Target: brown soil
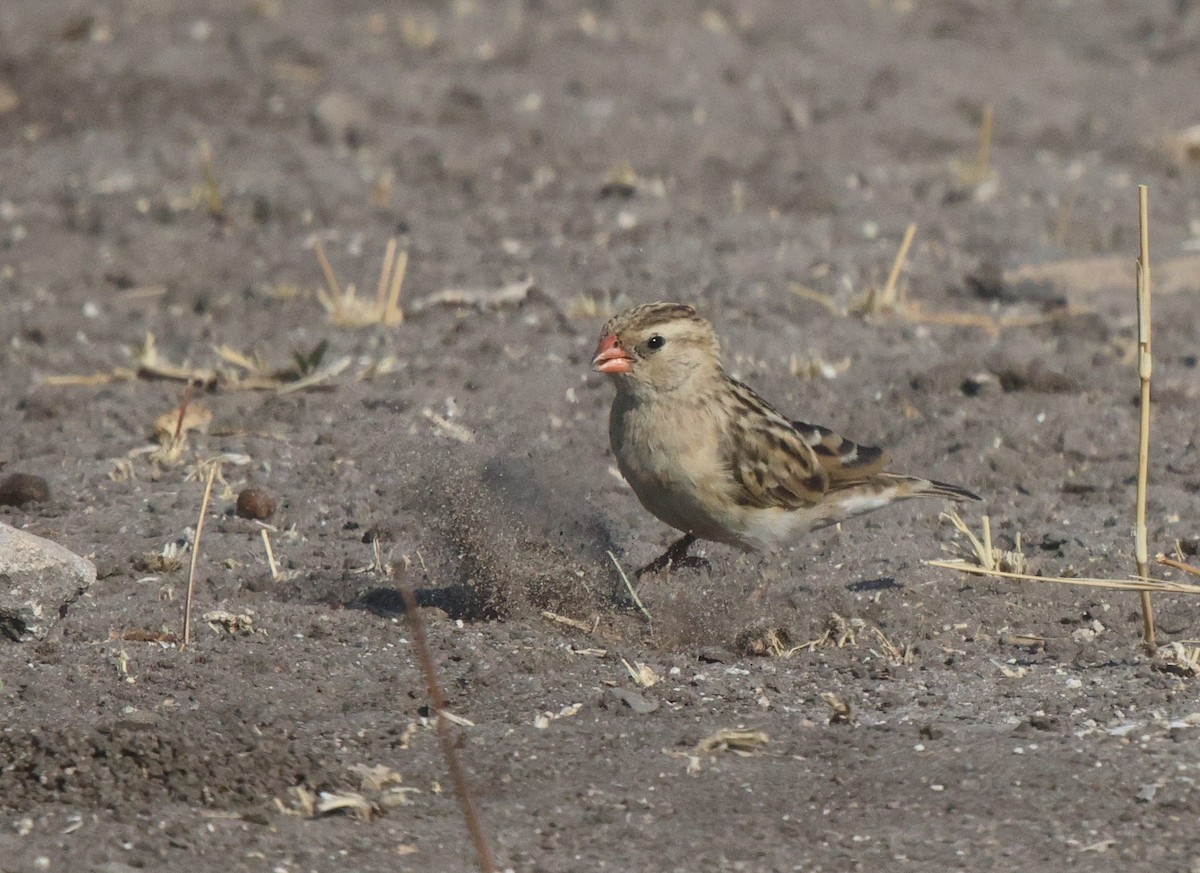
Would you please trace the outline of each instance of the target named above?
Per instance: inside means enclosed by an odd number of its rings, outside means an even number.
[[[623,606],[615,565],[640,566],[672,538],[614,475],[604,426],[612,389],[587,368],[603,316],[634,301],[691,300],[719,326],[731,370],[793,415],[890,448],[899,466],[981,492],[1000,542],[1020,535],[1035,570],[1121,577],[1130,571],[1137,380],[1131,360],[1137,182],[1150,184],[1156,260],[1195,257],[1200,175],[1164,142],[1200,119],[1199,18],[1191,3],[611,2],[330,3],[298,0],[52,2],[0,7],[0,263],[5,471],[45,476],[50,500],[0,511],[1,518],[95,558],[101,578],[44,640],[1,644],[0,868],[13,871],[477,870],[438,746],[396,587],[375,556],[420,590],[439,668],[471,784],[502,867],[528,871],[1197,869],[1196,680],[1158,669],[1142,651],[1135,594],[979,579],[925,566],[955,541],[934,503],[896,507],[765,558],[711,546],[712,573],[687,570],[642,586],[650,623]],[[1149,512],[1151,549],[1195,548],[1200,486],[1197,271],[1181,269],[1155,300],[1156,401]],[[390,237],[409,253],[402,326],[341,327],[325,316],[313,243],[321,239],[340,277],[371,297]],[[213,414],[172,459],[149,454],[155,421],[185,396],[179,380],[126,376],[150,333],[163,362],[230,373],[189,396]],[[882,283],[909,222],[918,232],[901,284],[924,311],[1019,321],[999,331],[893,315],[839,316],[795,285],[848,305]],[[409,803],[386,808],[386,791],[361,789],[380,808],[374,818],[296,816],[298,792],[360,790],[354,765],[385,766],[401,774]],[[203,537],[194,645],[175,646],[207,460],[224,458]],[[304,391],[252,390],[215,347],[261,355],[267,373],[347,365]],[[258,523],[235,514],[237,493],[250,484],[274,495],[272,576]],[[770,735],[758,753],[687,756],[705,736],[739,726]],[[1156,600],[1165,639],[1200,635],[1200,603],[1179,596]],[[444,290],[491,293],[533,279],[519,303],[441,305]],[[769,631],[794,646],[833,629],[827,641],[783,658],[746,654]],[[987,106],[995,114],[988,178],[971,177]],[[253,618],[241,633],[199,617],[216,609]],[[650,666],[659,683],[638,689],[621,659]],[[113,380],[62,386],[50,377],[95,374]],[[813,360],[841,371],[806,379]]]

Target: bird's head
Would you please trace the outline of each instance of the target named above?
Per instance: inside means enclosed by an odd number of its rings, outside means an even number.
[[[611,318],[605,325],[592,362],[593,370],[613,376],[619,391],[646,391],[667,392],[679,389],[696,376],[709,376],[720,372],[720,351],[718,338],[710,323],[698,315],[691,306],[677,303],[658,302],[633,307]]]

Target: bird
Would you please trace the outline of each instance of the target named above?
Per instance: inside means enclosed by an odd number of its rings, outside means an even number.
[[[647,511],[683,534],[661,556],[640,569],[638,576],[705,561],[687,555],[696,540],[714,541],[750,551],[770,551],[792,544],[804,534],[912,497],[945,498],[957,502],[982,500],[976,494],[952,484],[886,470],[889,459],[883,450],[850,441],[824,427],[790,419],[722,368],[720,341],[713,326],[691,304],[656,302],[634,306],[610,318],[604,326],[591,365],[594,370],[609,377],[616,389],[609,416],[609,439],[619,470]]]

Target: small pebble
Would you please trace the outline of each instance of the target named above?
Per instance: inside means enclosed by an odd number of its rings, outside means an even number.
[[[236,507],[237,515],[244,518],[256,520],[266,520],[272,516],[276,508],[276,499],[267,491],[261,488],[251,486],[244,489],[238,495]]]
[[[43,477],[21,473],[13,473],[3,479],[0,483],[0,505],[22,506],[31,502],[44,502],[50,499],[50,490],[47,482]]]

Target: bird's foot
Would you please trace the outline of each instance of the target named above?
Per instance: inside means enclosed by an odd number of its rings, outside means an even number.
[[[697,540],[693,534],[686,534],[668,548],[664,553],[637,571],[635,576],[639,579],[646,574],[655,574],[665,571],[670,572],[682,568],[701,568],[711,573],[711,564],[705,557],[687,555],[692,544]]]

